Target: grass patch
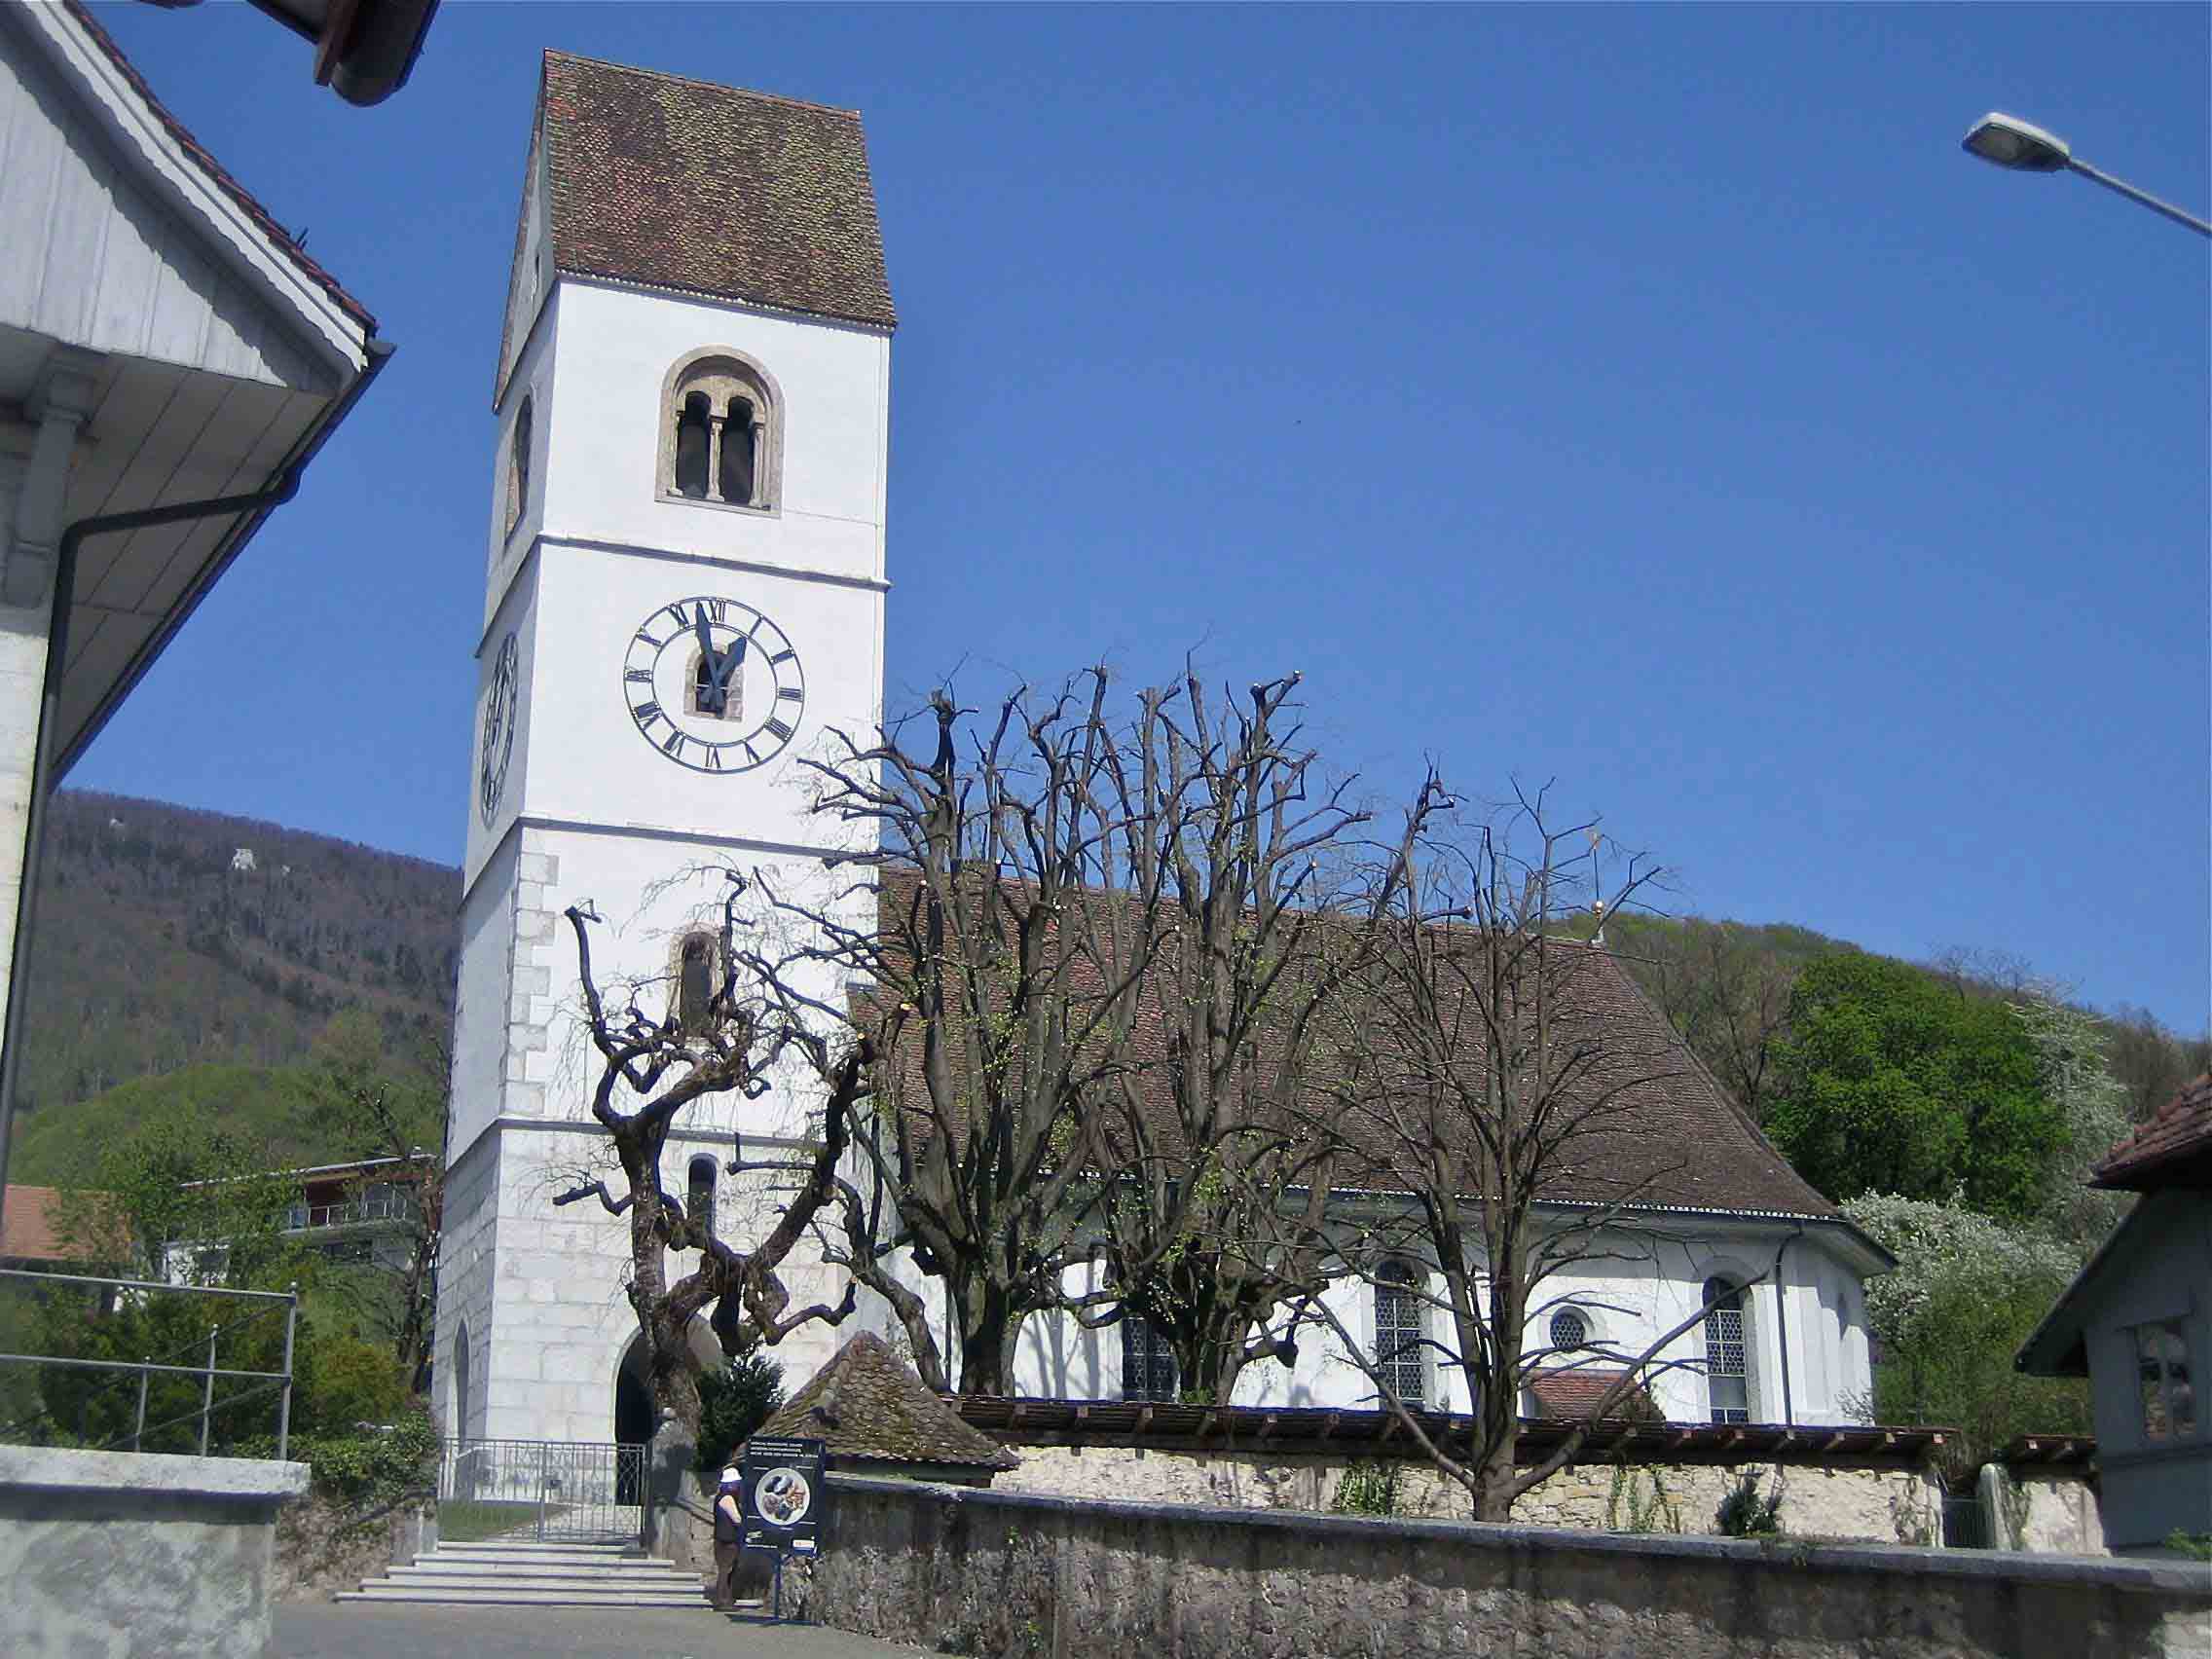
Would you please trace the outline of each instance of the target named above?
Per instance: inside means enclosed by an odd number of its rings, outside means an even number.
[[[534,1528],[538,1512],[536,1503],[465,1500],[447,1500],[438,1504],[438,1530],[441,1542],[462,1543],[486,1540],[525,1528]]]

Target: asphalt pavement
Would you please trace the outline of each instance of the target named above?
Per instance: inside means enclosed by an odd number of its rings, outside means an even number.
[[[612,1659],[915,1659],[923,1650],[819,1627],[773,1623],[749,1615],[721,1615],[709,1610],[349,1604],[279,1605],[274,1610],[274,1637],[268,1659],[423,1659],[451,1654],[472,1659],[535,1659],[538,1656],[608,1656]]]

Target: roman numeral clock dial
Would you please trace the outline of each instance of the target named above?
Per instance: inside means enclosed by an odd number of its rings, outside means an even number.
[[[781,629],[761,612],[735,600],[697,596],[665,604],[636,628],[625,654],[622,690],[640,734],[667,758],[707,774],[754,770],[778,756],[794,735],[804,707],[804,682],[797,654]]]

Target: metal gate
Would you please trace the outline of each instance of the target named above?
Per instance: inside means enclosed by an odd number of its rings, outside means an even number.
[[[646,1447],[640,1444],[443,1439],[437,1487],[441,1538],[618,1543],[643,1540]]]

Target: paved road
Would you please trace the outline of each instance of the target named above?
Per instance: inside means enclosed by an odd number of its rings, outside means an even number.
[[[705,1610],[438,1606],[335,1604],[276,1606],[269,1659],[426,1659],[449,1654],[470,1659],[535,1659],[535,1655],[610,1656],[614,1659],[914,1659],[921,1650],[816,1627],[773,1624]]]

